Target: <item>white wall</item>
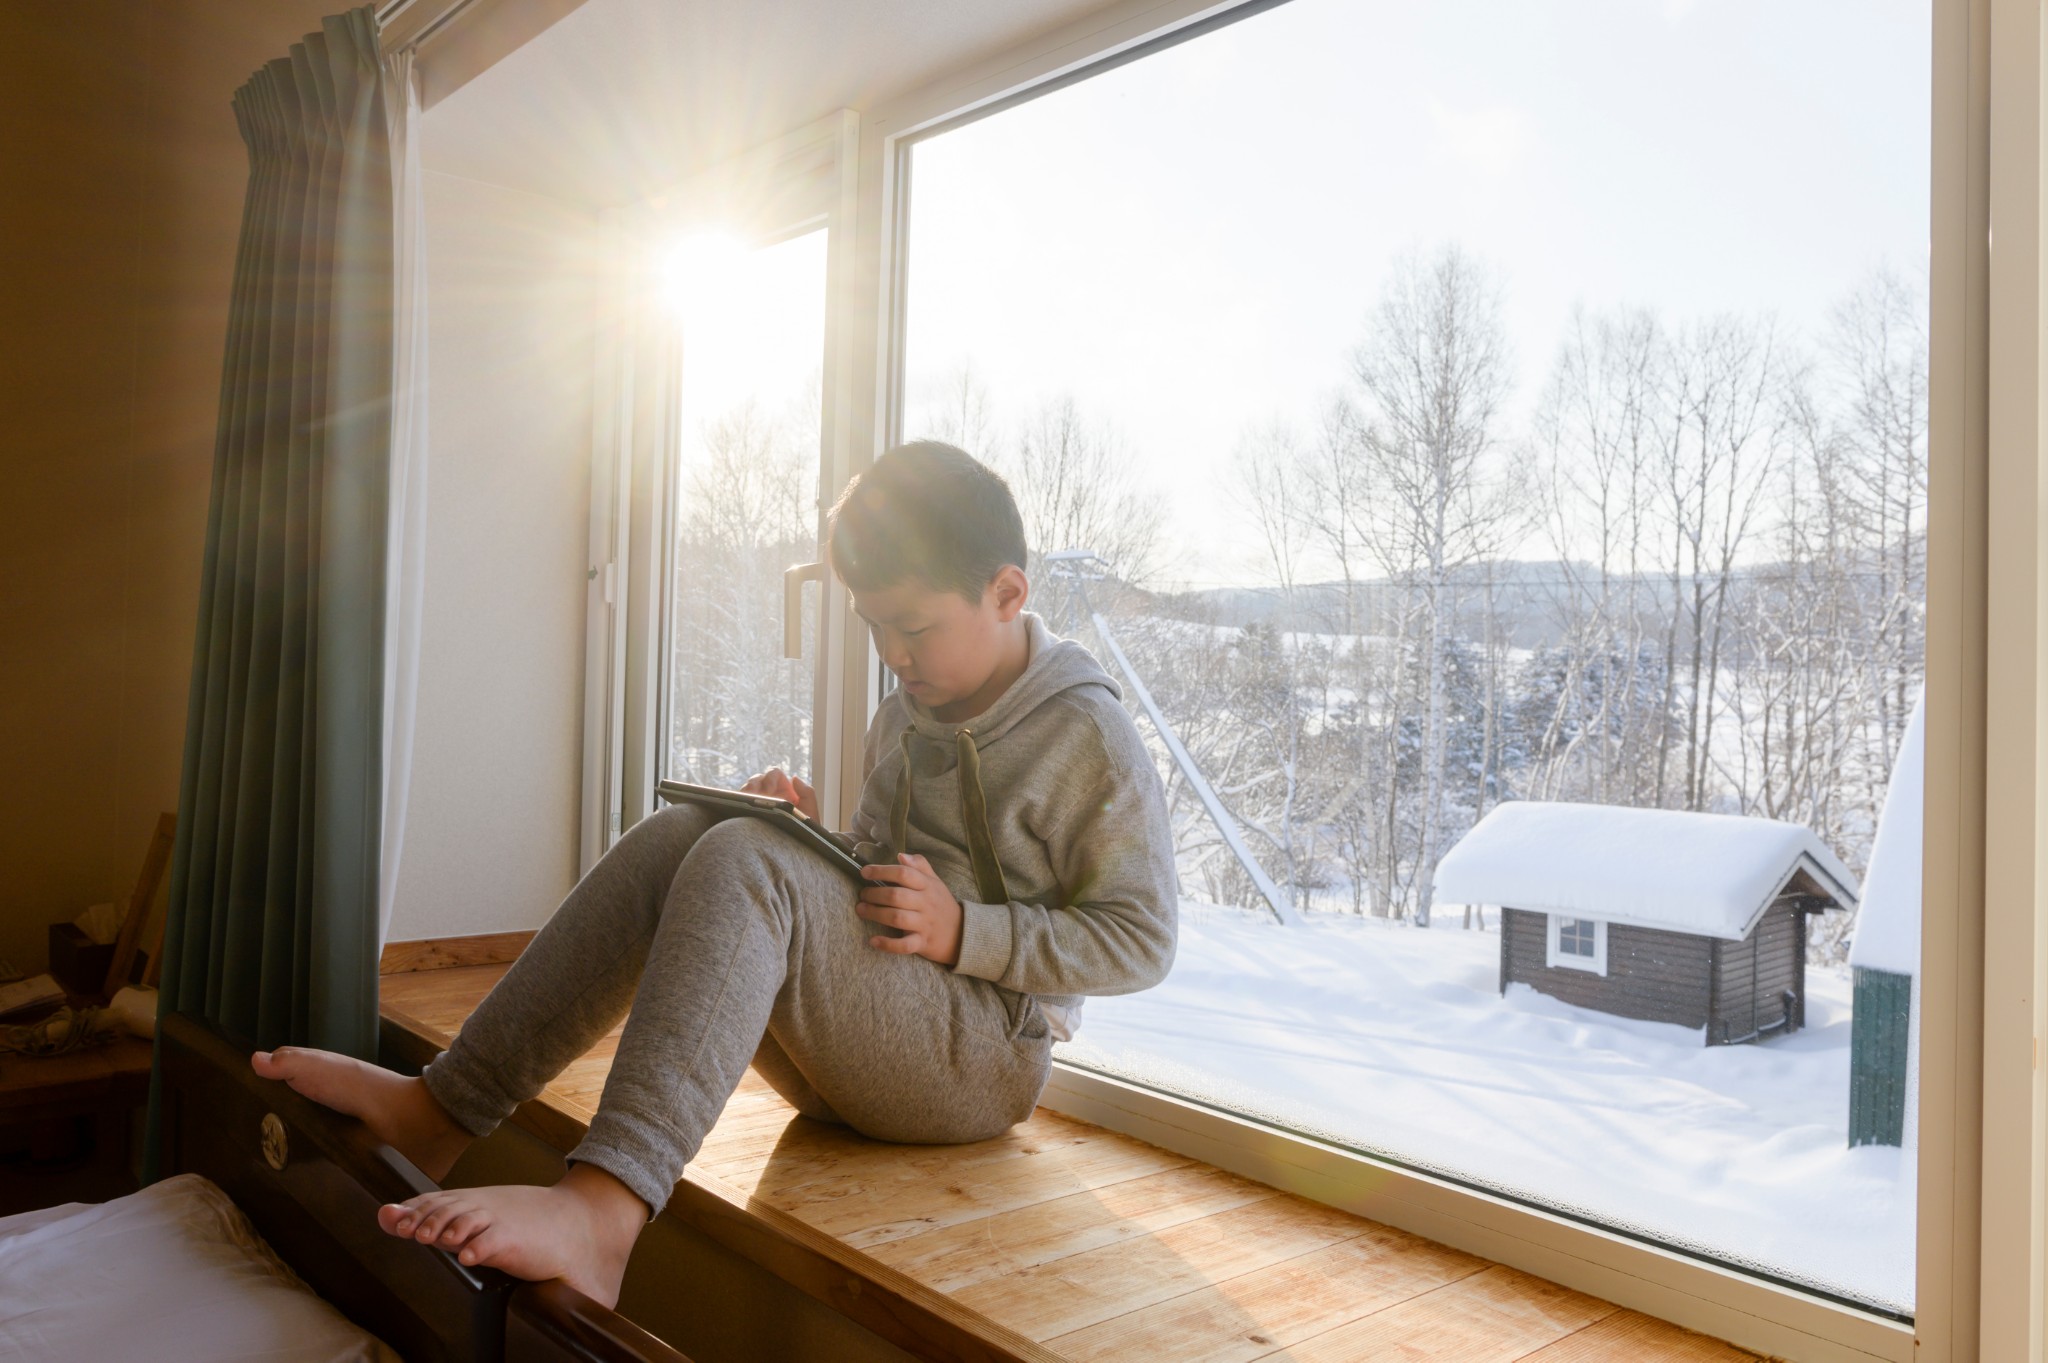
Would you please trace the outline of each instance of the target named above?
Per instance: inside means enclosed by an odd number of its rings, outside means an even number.
[[[594,296],[591,273],[593,218],[581,210],[528,193],[429,171],[427,181],[430,408],[428,526],[422,651],[409,813],[389,940],[401,941],[539,926],[574,882],[577,867]]]

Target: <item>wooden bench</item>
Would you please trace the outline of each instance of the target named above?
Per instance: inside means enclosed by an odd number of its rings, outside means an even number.
[[[665,1212],[915,1357],[948,1360],[1161,1360],[1244,1363],[1254,1360],[1496,1359],[1548,1363],[1721,1363],[1760,1356],[1498,1264],[1241,1178],[1041,1107],[1031,1121],[996,1140],[946,1147],[889,1145],[801,1117],[750,1071]],[[450,964],[476,954],[439,949],[402,956],[431,966],[383,977],[387,1042],[418,1064],[442,1046],[506,968],[503,964]],[[618,1037],[614,1032],[514,1117],[515,1124],[559,1153],[573,1148],[594,1112]]]

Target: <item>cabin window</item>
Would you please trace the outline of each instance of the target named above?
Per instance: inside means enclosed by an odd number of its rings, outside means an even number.
[[[902,140],[891,437],[957,442],[1007,475],[1026,518],[1033,608],[1098,653],[1153,746],[1179,851],[1182,938],[1173,975],[1152,991],[1090,1000],[1062,1063],[1244,1115],[1899,1320],[1914,1312],[1916,1200],[1911,1152],[1869,1160],[1850,1141],[1848,914],[1812,917],[1804,958],[1808,1037],[1697,1063],[1698,1033],[1501,985],[1502,905],[1438,903],[1432,876],[1447,850],[1504,801],[1543,800],[1780,819],[1806,827],[1863,877],[1926,668],[1928,0],[1822,0],[1793,12],[1758,0],[1591,9],[1569,1],[1290,0],[919,128]],[[1551,917],[1542,957],[1533,924],[1507,944],[1529,961],[1606,974],[1606,922]],[[1712,949],[1696,936],[1643,966],[1642,991],[1706,989]],[[1530,904],[1564,874],[1600,875],[1600,847],[1529,848]],[[1614,1076],[1599,1098],[1522,1082],[1532,1056]],[[1788,1194],[1778,1151],[1820,1130],[1829,1149]]]
[[[1547,965],[1592,971],[1604,976],[1607,972],[1607,925],[1602,921],[1548,914],[1549,932]]]

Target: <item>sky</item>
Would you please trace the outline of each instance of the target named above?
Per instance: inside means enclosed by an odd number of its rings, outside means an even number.
[[[1456,242],[1500,285],[1514,372],[1510,427],[1528,413],[1573,307],[1649,306],[1673,322],[1720,312],[1769,313],[1799,334],[1817,336],[1835,303],[1879,265],[1917,274],[1928,255],[1930,13],[1926,0],[1297,0],[918,144],[912,158],[906,390],[912,436],[925,403],[971,363],[1006,428],[1058,393],[1116,424],[1143,480],[1165,502],[1177,555],[1164,576],[1193,584],[1250,580],[1255,552],[1227,469],[1244,434],[1279,418],[1305,427],[1344,378],[1370,308],[1398,258]]]

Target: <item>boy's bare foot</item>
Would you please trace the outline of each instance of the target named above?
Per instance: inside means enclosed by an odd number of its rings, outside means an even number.
[[[614,1176],[589,1164],[575,1163],[555,1187],[502,1186],[434,1192],[380,1208],[378,1220],[385,1232],[455,1252],[464,1265],[491,1267],[525,1280],[559,1279],[608,1308],[616,1306],[629,1254],[648,1219],[648,1206]]]
[[[422,1080],[398,1074],[341,1054],[299,1047],[280,1047],[273,1051],[252,1053],[253,1070],[263,1078],[280,1080],[311,1100],[363,1121],[378,1138],[398,1150],[432,1180],[440,1183],[473,1138],[469,1132],[457,1124],[428,1092]]]

